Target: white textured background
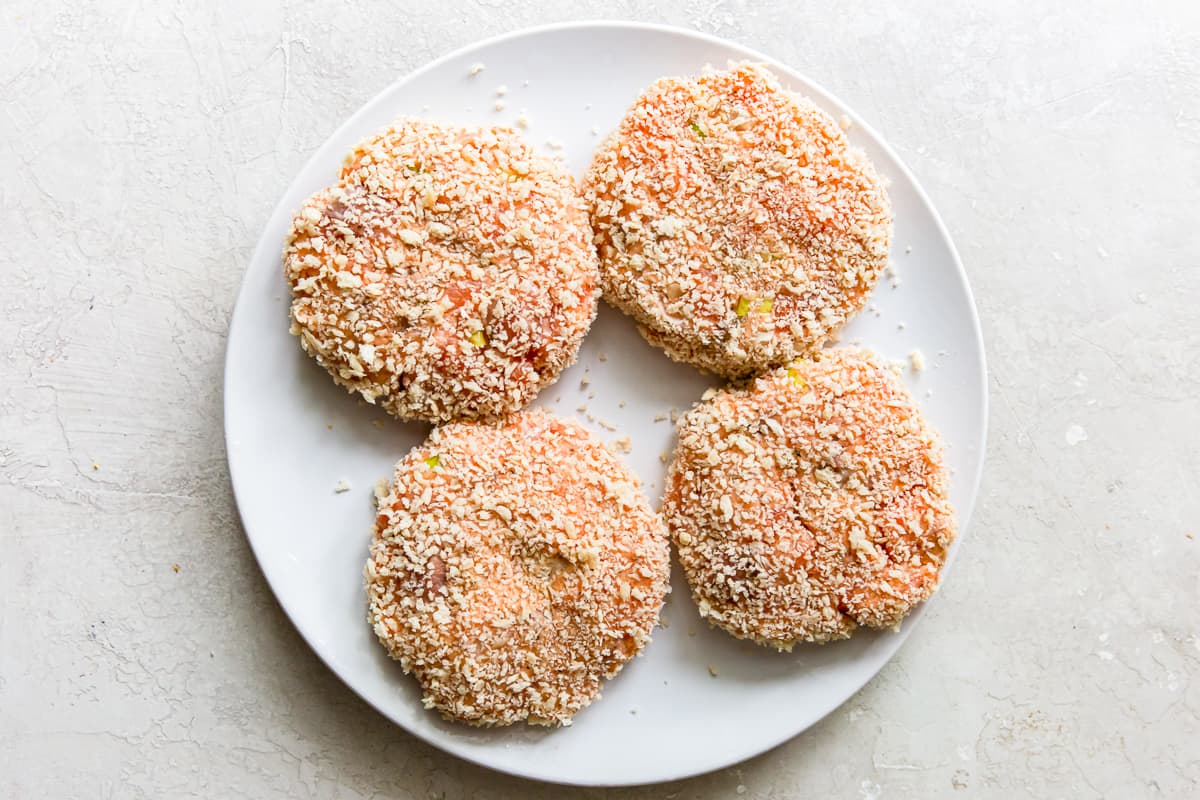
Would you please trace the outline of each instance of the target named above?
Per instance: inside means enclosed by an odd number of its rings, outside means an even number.
[[[358,106],[407,70],[478,38],[546,21],[606,17],[649,19],[710,31],[779,57],[837,93],[887,137],[923,182],[957,240],[979,303],[991,365],[992,432],[981,503],[959,558],[928,615],[900,655],[864,691],[807,734],[736,769],[662,787],[582,793],[600,798],[803,797],[1185,797],[1200,793],[1200,194],[1200,3],[932,3],[759,3],[692,0],[644,9],[632,2],[354,2],[111,3],[5,1],[0,12],[0,797],[552,798],[564,790],[505,777],[440,754],[393,727],[350,693],[307,649],[272,599],[239,529],[224,463],[220,389],[225,331],[242,271],[271,208],[313,149]]]

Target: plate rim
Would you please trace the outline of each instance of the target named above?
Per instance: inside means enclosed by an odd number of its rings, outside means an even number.
[[[259,569],[275,599],[298,634],[326,668],[362,701],[402,730],[441,751],[496,772],[562,786],[615,787],[650,785],[708,774],[768,752],[806,732],[864,688],[892,660],[916,627],[908,626],[896,634],[895,642],[880,663],[846,697],[826,705],[806,724],[783,735],[741,749],[731,748],[731,755],[699,769],[667,770],[645,779],[600,781],[564,779],[537,768],[537,764],[519,767],[490,763],[453,740],[441,739],[424,730],[410,727],[357,690],[316,645],[312,635],[284,598],[268,570],[243,512],[230,432],[232,370],[229,345],[234,339],[242,309],[252,303],[247,278],[250,269],[271,250],[278,249],[279,243],[267,240],[272,221],[279,213],[288,213],[282,202],[316,165],[324,146],[350,128],[385,95],[466,54],[510,41],[564,30],[605,29],[650,32],[691,39],[737,51],[749,59],[798,75],[824,103],[843,109],[894,162],[929,213],[952,258],[956,278],[968,302],[970,323],[975,333],[973,358],[979,363],[981,427],[975,443],[980,456],[974,474],[968,478],[966,507],[957,511],[958,544],[966,537],[978,500],[986,460],[990,410],[987,363],[983,332],[976,302],[960,254],[940,213],[919,181],[889,142],[848,106],[818,82],[780,60],[748,46],[709,33],[673,25],[627,20],[590,19],[559,22],[518,29],[467,43],[433,59],[387,84],[363,103],[325,137],[292,178],[267,217],[255,247],[244,268],[226,334],[222,388],[222,423],[230,485],[241,527]],[[952,548],[943,567],[943,576],[949,572],[960,546]],[[925,601],[912,616],[923,615],[930,601]]]

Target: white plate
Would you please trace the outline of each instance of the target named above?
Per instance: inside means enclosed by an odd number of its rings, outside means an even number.
[[[924,373],[904,377],[945,440],[952,473],[951,494],[964,533],[981,474],[986,420],[986,381],[981,335],[967,281],[950,239],[925,194],[882,139],[825,90],[781,64],[737,45],[689,31],[622,23],[585,23],[539,28],[493,39],[446,56],[394,84],[360,110],[321,147],[282,198],[266,227],[245,277],[231,325],[226,366],[225,422],[231,475],[244,527],[261,567],[282,605],[308,643],[343,680],[383,714],[421,738],[459,756],[506,772],[571,784],[623,785],[676,779],[726,766],[759,753],[806,729],[851,696],[894,654],[923,613],[919,608],[897,633],[861,633],[849,641],[782,654],[734,639],[700,621],[677,569],[663,629],[569,728],[480,730],[446,722],[420,705],[418,685],[385,655],[368,626],[361,574],[373,521],[372,486],[427,430],[396,422],[337,388],[287,332],[289,295],[280,264],[281,247],[291,216],[309,194],[334,180],[341,158],[353,145],[403,113],[467,124],[513,124],[522,111],[529,117],[528,139],[539,148],[561,141],[567,165],[581,175],[600,137],[613,128],[639,92],[659,76],[686,74],[733,59],[767,62],[787,85],[855,123],[849,134],[889,179],[896,218],[894,254],[902,285],[882,279],[869,309],[843,335],[896,359],[919,347],[929,363]],[[575,365],[537,403],[569,417],[584,403],[595,418],[617,425],[617,433],[590,425],[606,441],[630,435],[635,450],[625,457],[657,499],[666,471],[658,456],[672,447],[673,427],[654,416],[690,406],[713,381],[645,344],[628,320],[604,305]],[[500,85],[508,86],[502,112],[494,108]],[[354,488],[338,495],[334,485],[344,478]],[[593,379],[585,391],[579,383],[585,368]]]

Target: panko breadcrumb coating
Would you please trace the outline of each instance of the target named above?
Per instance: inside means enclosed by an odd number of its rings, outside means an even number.
[[[434,422],[499,415],[524,406],[572,362],[595,315],[598,296],[598,268],[584,207],[572,178],[551,160],[537,156],[513,130],[501,128],[461,128],[414,120],[399,120],[389,129],[358,146],[347,158],[337,184],[313,195],[295,217],[284,253],[285,272],[292,289],[292,332],[336,382],[400,418]]]
[[[425,704],[446,716],[476,725],[506,725],[523,720],[546,725],[564,723],[599,695],[602,679],[612,677],[648,642],[670,585],[667,532],[641,492],[637,478],[582,427],[534,409],[491,422],[457,422],[437,429],[397,465],[392,486],[381,496],[375,534],[365,571],[370,623],[390,654],[423,684]]]
[[[743,378],[815,351],[861,308],[887,261],[893,216],[883,182],[862,152],[851,146],[837,122],[806,99],[783,89],[765,67],[743,64],[726,71],[709,71],[693,79],[663,78],[647,89],[599,151],[584,181],[601,261],[604,299],[634,318],[646,339],[677,359],[728,378]]]
[[[733,635],[786,650],[799,641],[820,642],[849,637],[856,627],[891,628],[934,591],[955,527],[947,498],[948,480],[939,441],[893,373],[862,351],[833,349],[763,375],[747,388],[721,391],[694,407],[680,422],[679,445],[669,470],[663,512],[701,614]]]

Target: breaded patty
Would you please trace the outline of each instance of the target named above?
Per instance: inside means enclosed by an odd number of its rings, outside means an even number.
[[[744,378],[817,350],[863,305],[887,261],[893,216],[883,182],[862,152],[852,146],[835,121],[805,98],[785,90],[763,66],[741,65],[726,71],[707,72],[695,78],[663,78],[645,90],[597,154],[584,182],[600,257],[604,299],[635,319],[646,339],[679,360],[728,378]]]
[[[384,647],[423,685],[426,706],[473,725],[506,725],[523,720],[537,724],[562,724],[599,695],[603,679],[613,677],[648,641],[670,585],[667,532],[641,492],[637,478],[581,426],[534,409],[491,422],[458,422],[437,429],[397,465],[392,486],[379,501],[379,516],[365,572],[370,605],[369,620]]]
[[[595,315],[598,296],[598,268],[587,217],[572,177],[553,161],[536,155],[514,131],[501,128],[461,128],[414,120],[399,120],[389,129],[358,146],[348,157],[336,184],[313,195],[295,217],[284,254],[285,271],[292,290],[292,332],[336,382],[400,418],[436,422],[498,415],[523,407],[571,363]]]
[[[800,641],[821,642],[848,637],[859,626],[891,628],[934,591],[955,530],[941,445],[894,374],[862,351],[833,349],[763,375],[747,388],[720,391],[693,408],[680,422],[678,447],[669,470],[663,511],[701,615],[733,635],[785,650]]]

